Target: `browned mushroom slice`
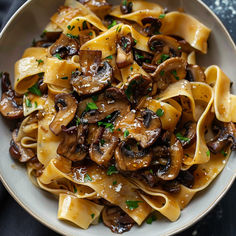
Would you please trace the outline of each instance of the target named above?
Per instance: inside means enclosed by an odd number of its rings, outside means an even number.
[[[88,95],[93,94],[102,90],[108,86],[111,82],[113,75],[113,70],[110,64],[106,61],[105,60],[103,64],[100,64],[101,60],[101,51],[92,51],[90,50],[86,51],[80,51],[80,61],[82,72],[81,74],[79,71],[73,73],[71,80],[71,84],[73,87],[74,91],[75,91],[80,95]]]
[[[141,74],[136,74],[128,80],[128,85],[126,89],[125,88],[125,93],[129,101],[130,101],[132,105],[136,106],[141,98],[149,93],[148,89],[152,81],[151,79]]]
[[[214,138],[214,139],[208,142],[207,145],[211,152],[216,154],[224,150],[228,145],[232,144],[231,148],[234,150],[236,149],[236,131],[235,124],[231,122],[229,123],[224,123],[222,127],[221,126],[219,132]]]
[[[88,152],[87,150],[87,146],[85,144],[85,138],[87,134],[88,130],[88,126],[86,125],[80,124],[78,127],[74,126],[70,128],[66,129],[67,128],[62,129],[62,140],[58,147],[57,152],[60,155],[72,161],[79,161],[83,160],[86,156]]]
[[[161,21],[159,19],[152,17],[146,17],[142,19],[142,23],[145,27],[144,31],[149,37],[155,35],[159,34],[159,31],[162,25]]]
[[[127,14],[131,13],[133,8],[133,4],[132,1],[130,1],[124,0],[126,1],[121,1],[120,10],[122,14]]]
[[[133,50],[134,54],[134,58],[138,65],[142,66],[142,65],[144,62],[149,63],[151,63],[153,58],[153,54],[143,51],[139,50],[135,48]]]
[[[132,48],[135,44],[135,43],[131,35],[132,34],[129,34],[125,36],[121,36],[118,40],[117,47],[117,52],[116,63],[118,68],[120,69],[125,67],[133,63],[133,57]]]
[[[51,46],[50,51],[51,55],[55,56],[53,55],[59,54],[59,56],[63,59],[67,57],[68,56],[72,56],[78,54],[78,53],[80,46],[79,40],[70,37],[62,33],[58,40]]]
[[[2,76],[1,87],[2,85],[2,95],[0,103],[0,113],[5,117],[9,119],[15,119],[22,118],[23,116],[23,109],[22,105],[23,101],[22,97],[18,97],[14,91],[12,89],[11,84],[8,73],[3,73]]]
[[[196,138],[196,130],[197,124],[195,122],[189,121],[185,123],[182,130],[178,133],[176,135],[177,138],[179,139],[181,143],[183,148],[187,148],[189,147],[195,142]]]
[[[109,88],[104,92],[106,93],[100,94],[97,98],[96,104],[97,109],[95,110],[90,110],[86,109],[88,105],[89,104],[91,104],[85,100],[81,101],[79,104],[78,116],[81,117],[82,115],[82,119],[84,122],[91,123],[96,123],[106,118],[106,117],[114,112],[119,111],[119,117],[122,117],[130,111],[130,106],[128,101],[123,91],[120,89],[112,87],[113,88]]]
[[[26,162],[28,161],[35,156],[35,154],[32,150],[32,149],[22,147],[21,143],[17,141],[17,136],[18,130],[15,129],[12,134],[12,139],[10,143],[10,147],[9,150],[10,154],[12,157],[20,162]]]
[[[28,166],[32,168],[33,170],[32,174],[34,175],[32,176],[38,177],[42,175],[44,166],[42,165],[44,164],[40,163],[37,157],[38,156],[35,156],[27,162]]]
[[[148,44],[151,51],[155,52],[155,55],[152,61],[152,64],[156,64],[158,65],[162,63],[167,59],[173,57],[180,57],[181,55],[180,45],[179,44],[177,40],[172,37],[164,35],[155,35],[150,38]]]
[[[195,50],[189,43],[182,39],[177,39],[181,49],[181,51],[188,53],[188,54],[194,51],[195,51]]]
[[[103,209],[102,216],[103,222],[106,226],[110,228],[112,232],[120,234],[126,232],[130,230],[135,223],[133,219],[120,208],[116,206],[112,207],[106,207]]]
[[[113,155],[116,147],[119,141],[119,139],[115,136],[114,136],[112,132],[109,131],[109,129],[105,129],[102,127],[100,127],[97,131],[96,133],[95,140],[91,145],[89,150],[90,158],[99,165],[108,166],[109,162]]]
[[[166,181],[172,180],[176,178],[178,175],[181,168],[182,163],[183,151],[182,146],[179,140],[173,135],[172,134],[170,141],[170,146],[169,150],[170,152],[170,156],[166,165],[160,167],[157,174],[158,174],[158,177]]]
[[[148,167],[150,164],[152,159],[152,155],[150,151],[148,149],[144,149],[140,147],[134,139],[128,139],[126,142],[122,141],[117,147],[115,151],[115,157],[118,168],[119,169],[123,171],[136,171],[142,168]]]
[[[155,65],[148,63],[144,62],[142,66],[142,67],[147,73],[151,73],[155,72],[156,68],[157,70],[157,65]]]
[[[62,93],[55,96],[55,108],[57,112],[53,120],[50,124],[49,127],[52,132],[56,135],[57,135],[61,132],[62,128],[60,127],[65,126],[66,126],[71,122],[74,117],[76,113],[77,107],[77,100],[70,94],[66,94]]]
[[[197,65],[187,65],[186,71],[187,71],[186,77],[185,79],[191,82],[205,82],[206,79],[205,74],[201,67]]]
[[[156,71],[152,74],[151,75],[156,83],[158,89],[163,90],[167,88],[169,84],[185,78],[186,76],[186,69],[187,63],[185,59],[177,57],[175,57],[167,60],[162,63],[157,67]]]
[[[146,148],[150,146],[157,140],[161,133],[161,122],[158,116],[152,111],[148,109],[144,110],[142,110],[141,113],[137,113],[133,112],[133,110],[124,117],[120,122],[118,126],[122,131],[129,132],[127,137],[131,137],[135,139],[135,140],[140,143],[141,148]]]
[[[111,7],[111,5],[105,0],[91,0],[87,1],[85,0],[86,1],[85,5],[89,7],[98,17],[103,18],[107,15],[109,14]],[[85,1],[83,0],[81,0],[83,1]]]

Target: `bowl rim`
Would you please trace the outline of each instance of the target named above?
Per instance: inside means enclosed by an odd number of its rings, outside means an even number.
[[[183,231],[196,223],[206,215],[209,211],[213,209],[216,205],[228,191],[234,182],[236,178],[236,170],[232,174],[231,178],[223,190],[215,199],[209,206],[207,209],[195,217],[192,221],[181,226],[176,229],[170,231],[163,234],[163,236],[165,235],[169,235],[170,236]],[[29,206],[28,206],[21,202],[21,200],[19,199],[3,177],[0,170],[0,179],[6,189],[16,202],[25,210],[38,221],[53,231],[62,235],[68,235],[68,233],[63,231],[64,230],[59,230],[54,226],[32,211]],[[224,32],[228,40],[234,48],[234,52],[236,53],[236,45],[234,41],[225,26],[219,18],[205,3],[200,0],[191,0],[197,2],[211,14],[215,20],[220,25]],[[10,18],[2,29],[0,33],[0,40],[1,40],[8,27],[11,23],[22,10],[35,0],[28,0],[21,6],[17,9],[17,10]]]

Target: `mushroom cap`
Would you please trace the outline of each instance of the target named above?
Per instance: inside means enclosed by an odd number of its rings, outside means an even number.
[[[73,119],[76,113],[77,109],[77,100],[70,94],[60,93],[55,96],[55,108],[57,112],[52,122],[50,123],[49,127],[52,132],[56,135],[58,135],[62,130],[62,126],[67,126]]]

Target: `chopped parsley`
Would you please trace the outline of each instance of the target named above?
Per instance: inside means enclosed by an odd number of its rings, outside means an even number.
[[[102,147],[105,143],[105,140],[103,139],[102,140],[101,138],[100,143]]]
[[[152,174],[154,174],[152,169],[151,169],[148,171]]]
[[[117,26],[117,21],[116,20],[112,20],[114,21],[108,26],[108,30],[109,29],[115,26],[116,24]]]
[[[160,108],[156,111],[156,115],[159,117],[162,117],[164,114],[164,110]]]
[[[137,44],[137,40],[135,38],[134,40],[135,46]]]
[[[76,126],[78,126],[79,125],[81,121],[80,118],[77,118],[76,122]]]
[[[32,108],[30,107],[32,107],[32,103],[31,103],[30,99],[26,98],[25,101],[26,107]]]
[[[113,174],[117,174],[118,172],[118,171],[115,166],[113,166],[113,165],[109,167],[107,171],[107,175],[110,176]]]
[[[93,212],[91,215],[92,220],[95,216],[95,214]]]
[[[222,149],[221,153],[225,158],[227,155],[227,153],[223,150]]]
[[[117,128],[116,131],[121,131],[121,129],[119,128]]]
[[[179,139],[181,141],[189,142],[190,140],[190,138],[184,137],[181,133],[177,133],[176,135],[177,139]]]
[[[92,179],[87,173],[84,178],[84,180],[85,182],[92,181]]]
[[[179,78],[177,74],[177,71],[175,70],[174,69],[171,73],[173,74],[176,80],[179,80]]]
[[[39,78],[42,78],[44,74],[44,72],[40,72],[42,73],[38,73]]]
[[[66,36],[73,39],[78,39],[78,36],[77,36],[67,33]]]
[[[179,45],[178,50],[181,50],[183,48],[180,46]]]
[[[127,138],[129,135],[129,131],[126,129],[124,132],[124,138]]]
[[[155,51],[155,48],[153,47],[149,48],[152,50],[150,51]]]
[[[35,108],[39,107],[38,106],[38,105],[37,101],[34,102]]]
[[[165,14],[160,14],[159,17],[159,19],[163,19],[165,16]]]
[[[210,152],[209,149],[206,153],[207,156],[210,156]]]
[[[69,25],[67,26],[68,30],[72,31],[75,27],[74,24],[71,28],[71,25]]]
[[[68,78],[66,75],[65,77],[61,77],[62,80],[67,80]]]
[[[121,30],[121,26],[119,26],[116,28],[116,32],[120,32]]]
[[[42,96],[42,94],[38,86],[38,83],[35,83],[33,86],[28,89],[28,91],[32,93],[33,94],[37,95],[38,96]]]
[[[93,102],[89,102],[89,104],[88,102],[85,110],[86,112],[92,110],[97,110],[98,109],[97,105]]]
[[[136,201],[126,200],[126,204],[129,210],[133,210],[137,208],[138,208],[139,205],[137,204],[143,202],[141,201]]]
[[[115,181],[117,180],[113,181],[113,185],[117,185],[117,181]]]
[[[127,6],[127,0],[123,0],[122,3],[123,6]]]
[[[89,34],[87,35],[92,36],[93,34],[93,32],[89,32]]]
[[[158,64],[159,64],[170,58],[171,57],[167,54],[161,54],[161,56],[159,60],[158,59]]]
[[[62,60],[62,59],[59,53],[56,54],[52,55],[60,60]]]
[[[131,65],[130,70],[133,71],[133,67]]]
[[[48,30],[44,30],[40,36],[42,38],[46,35],[47,31]]]
[[[109,129],[111,133],[112,132],[114,131],[114,125],[111,123],[100,121],[98,123],[99,126],[104,126],[104,127]]]
[[[112,60],[113,56],[112,58],[112,55],[109,56],[104,59],[107,59]]]
[[[139,54],[136,52],[135,53],[135,57],[138,59],[144,59],[144,56]]]
[[[155,215],[153,215],[149,216],[146,220],[147,225],[148,224],[153,224],[151,223],[157,219]]]
[[[43,64],[45,62],[41,59],[36,59],[36,60],[38,63],[38,65]]]

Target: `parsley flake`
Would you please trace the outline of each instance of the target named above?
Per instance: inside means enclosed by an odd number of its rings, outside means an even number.
[[[62,59],[59,53],[56,54],[52,55],[60,60],[62,60]]]
[[[222,149],[221,153],[225,158],[227,155],[227,153],[223,150]]]
[[[89,34],[87,35],[92,36],[93,34],[93,32],[89,32]]]
[[[103,139],[102,140],[101,138],[100,143],[102,147],[105,143],[105,140]]]
[[[129,131],[126,129],[124,132],[124,138],[127,138],[129,135]]]
[[[34,102],[35,108],[39,107],[38,106],[38,105],[37,101]]]
[[[77,189],[75,185],[74,188],[74,193],[77,193]]]
[[[97,110],[98,109],[97,105],[93,102],[89,102],[89,104],[88,102],[85,110],[86,112],[92,110]]]
[[[164,114],[164,110],[160,108],[156,111],[156,115],[159,117],[162,117]]]
[[[179,78],[177,74],[177,71],[175,70],[174,69],[171,73],[173,74],[176,80],[179,80]]]
[[[177,139],[179,139],[181,141],[189,142],[190,140],[190,138],[184,137],[181,133],[177,133],[176,135]]]
[[[165,16],[165,14],[160,14],[159,17],[159,19],[163,19]]]
[[[165,61],[171,57],[167,54],[161,54],[161,56],[159,60],[158,59],[158,64],[159,64]]]
[[[126,204],[129,210],[133,210],[137,208],[138,208],[139,205],[137,204],[143,202],[141,201],[136,201],[126,200]]]
[[[95,216],[95,214],[93,212],[91,215],[92,220]]]
[[[104,59],[107,59],[112,60],[113,56],[112,58],[112,55],[109,56]]]
[[[72,31],[75,27],[74,24],[71,28],[71,25],[69,25],[67,26],[68,30]]]
[[[160,72],[160,76],[164,76],[165,75],[165,71],[163,70],[161,71]]]
[[[35,83],[33,86],[28,89],[28,91],[32,93],[33,94],[37,95],[38,96],[42,96],[42,94],[38,86],[38,83]]]
[[[149,216],[146,220],[147,225],[148,224],[153,224],[151,223],[157,219],[155,215],[153,215]]]
[[[100,121],[98,123],[99,126],[102,126],[109,129],[111,133],[112,132],[114,131],[114,125],[111,123]]]
[[[206,153],[207,156],[210,156],[210,152],[209,149]]]
[[[36,59],[37,63],[38,61],[38,67],[41,63],[42,64],[45,62],[41,59]]]
[[[113,185],[117,185],[117,181],[115,181],[117,180],[113,181]]]
[[[32,103],[31,103],[30,99],[26,98],[25,101],[26,107],[32,108],[30,107],[32,107]]]
[[[79,125],[81,121],[80,118],[77,118],[76,122],[76,126],[78,126]]]
[[[62,80],[67,80],[68,78],[66,75],[65,77],[61,77]]]
[[[87,173],[84,178],[84,182],[92,181],[92,179]]]
[[[116,24],[117,26],[117,21],[116,20],[112,20],[114,21],[108,26],[108,30],[109,29],[115,26]]]
[[[78,39],[78,36],[77,36],[67,33],[66,36],[73,39]]]
[[[110,166],[107,171],[107,175],[110,176],[113,174],[117,174],[118,172],[118,171],[115,166]]]

